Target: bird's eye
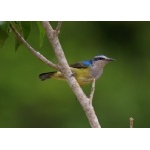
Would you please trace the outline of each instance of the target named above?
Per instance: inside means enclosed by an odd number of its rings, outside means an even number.
[[[105,58],[101,57],[96,57],[95,56],[94,61],[102,60],[105,60]]]

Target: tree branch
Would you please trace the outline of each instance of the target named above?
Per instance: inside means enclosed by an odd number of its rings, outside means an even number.
[[[95,128],[99,128],[100,126],[98,119],[93,108],[92,104],[89,103],[90,99],[86,97],[78,83],[72,74],[72,73],[66,59],[60,43],[57,35],[56,37],[55,31],[52,27],[48,21],[43,21],[42,24],[46,32],[48,38],[54,50],[56,56],[58,60],[61,71],[66,79],[69,85],[76,96],[82,107],[85,112],[86,115],[88,119],[91,126],[91,127]]]
[[[60,29],[62,25],[62,21],[59,21],[55,31],[56,33],[57,36],[60,32]]]
[[[95,79],[93,79],[91,90],[90,97],[89,96],[90,102],[92,105],[93,95],[94,97],[95,85]]]
[[[69,66],[67,62],[64,54],[62,49],[58,38],[58,34],[60,30],[62,22],[59,22],[57,27],[56,30],[53,30],[53,29],[49,23],[50,22],[42,22],[44,28],[46,32],[48,38],[53,48],[59,63],[58,65],[55,64],[48,60],[42,55],[29,45],[27,42],[18,32],[13,26],[11,23],[11,27],[13,31],[18,38],[27,48],[30,52],[31,52],[39,59],[49,66],[61,71],[66,78],[69,85],[79,101],[88,119],[91,126],[91,127],[95,128],[99,128],[100,126],[97,117],[93,108],[92,103],[88,103],[90,102],[90,99],[86,97],[76,80],[72,74],[72,73]],[[93,95],[94,94],[94,90],[91,90],[91,94]],[[95,80],[92,85],[94,85],[95,84]]]
[[[131,116],[129,119],[130,123],[130,128],[133,128],[133,124],[134,120]]]
[[[49,66],[54,68],[58,70],[60,70],[59,66],[53,63],[47,59],[33,48],[28,44],[26,40],[22,37],[14,27],[11,22],[10,24],[11,28],[20,41],[24,44],[27,49],[36,56],[36,57]]]

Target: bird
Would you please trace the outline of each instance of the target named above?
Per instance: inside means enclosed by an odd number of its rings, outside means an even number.
[[[92,83],[95,78],[95,80],[99,79],[103,72],[103,69],[104,67],[108,62],[115,61],[115,59],[106,57],[105,55],[98,55],[93,58],[94,59],[88,60],[87,60],[75,63],[70,65],[70,68],[73,74],[80,86],[85,85]],[[65,80],[65,78],[61,72],[59,71],[53,71],[51,72],[41,73],[39,76],[39,78],[43,81],[47,79],[53,78],[56,79],[61,80]]]

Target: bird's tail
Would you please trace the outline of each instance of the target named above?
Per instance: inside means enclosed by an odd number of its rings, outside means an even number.
[[[53,72],[41,73],[39,76],[39,77],[42,81],[50,78],[57,72],[55,71]]]

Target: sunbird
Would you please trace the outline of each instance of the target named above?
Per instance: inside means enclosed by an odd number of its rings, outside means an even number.
[[[101,55],[97,55],[99,56],[95,56],[93,59],[89,60],[82,61],[74,64],[70,65],[70,68],[73,74],[80,86],[88,84],[93,82],[94,78],[96,80],[102,75],[104,66],[108,63],[108,62],[113,61],[116,59],[105,57],[107,56]],[[39,77],[42,81],[48,79],[52,78],[61,80],[65,80],[65,78],[61,72],[59,71],[52,71],[54,72],[49,72],[40,74]]]

